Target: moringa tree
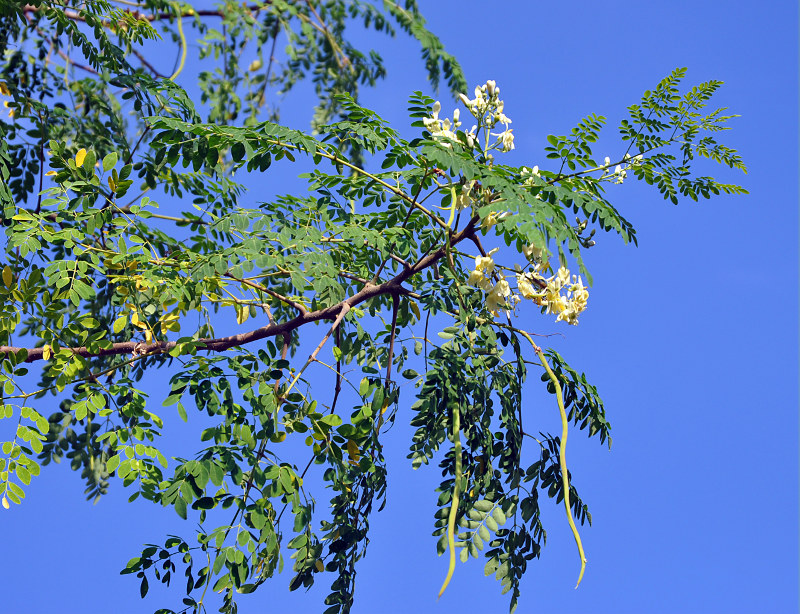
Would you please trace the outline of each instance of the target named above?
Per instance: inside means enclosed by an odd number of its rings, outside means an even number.
[[[440,553],[449,553],[444,592],[459,559],[482,556],[516,607],[521,576],[544,542],[538,492],[562,504],[580,555],[579,583],[586,563],[577,526],[592,518],[570,479],[565,452],[571,425],[611,444],[610,429],[598,391],[556,351],[542,348],[516,315],[532,308],[551,320],[574,325],[588,304],[590,276],[581,257],[598,229],[636,243],[636,231],[606,198],[607,188],[633,178],[653,184],[668,201],[745,191],[693,171],[696,156],[746,170],[738,154],[715,140],[731,116],[703,110],[721,83],[709,81],[680,93],[684,69],[675,70],[633,106],[619,127],[626,149],[599,161],[591,150],[606,119],[591,115],[565,136],[550,136],[542,166],[516,167],[502,163],[515,140],[498,85],[490,80],[469,92],[458,64],[427,29],[414,1],[370,3],[353,0],[226,3],[212,9],[158,0],[58,4],[45,0],[28,4],[2,2],[0,90],[7,112],[0,120],[0,192],[4,230],[0,317],[0,350],[4,432],[0,470],[2,505],[20,504],[39,467],[66,457],[85,480],[88,499],[100,498],[115,475],[131,493],[197,521],[198,531],[148,546],[125,566],[146,595],[150,582],[186,577],[182,611],[205,611],[212,593],[223,593],[222,611],[235,612],[237,594],[254,592],[292,557],[292,589],[309,586],[326,573],[332,579],[325,612],[348,612],[353,602],[356,565],[366,552],[371,511],[382,504],[388,480],[381,441],[398,418],[416,427],[408,455],[415,468],[436,460],[443,471],[433,523]],[[417,38],[433,86],[444,80],[460,107],[446,118],[440,103],[417,91],[409,99],[410,140],[358,102],[359,88],[384,78],[380,55],[359,51],[348,36],[357,22],[387,34],[398,28]],[[163,411],[206,414],[194,459],[167,458],[158,445]],[[563,432],[550,436],[524,423],[523,384],[531,370],[552,394]],[[281,126],[276,97],[309,76],[319,97],[309,132]],[[277,162],[296,164],[308,189],[267,199],[248,188]],[[151,399],[146,381],[161,368],[171,379],[167,398]],[[401,381],[415,385],[415,400],[401,393]],[[199,76],[183,88],[181,78],[196,67]],[[189,44],[201,50],[187,67]],[[313,474],[329,491],[309,487]],[[54,397],[60,410],[47,415]]]

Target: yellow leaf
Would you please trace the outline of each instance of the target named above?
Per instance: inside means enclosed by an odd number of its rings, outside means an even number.
[[[53,170],[52,170],[45,173],[45,176],[53,176],[57,175],[57,171]]]
[[[13,272],[10,266],[6,265],[2,271],[2,276],[3,282],[6,287],[12,287],[14,279]]]
[[[43,358],[44,360],[48,360],[50,359],[52,354],[51,352],[52,348],[49,344],[43,347]]]
[[[108,179],[108,184],[112,192],[116,192],[116,184],[113,179],[113,177],[109,176]]]
[[[315,562],[315,568],[316,568],[318,572],[323,572],[325,568],[324,565],[323,561],[319,559],[318,558]]]
[[[357,444],[353,440],[348,440],[346,445],[348,456],[350,457],[351,463],[357,463],[360,457],[360,452]]]
[[[4,96],[9,96],[11,95],[6,83],[4,82],[0,82],[0,93]]]
[[[249,317],[249,308],[245,306],[236,305],[237,319],[237,323],[241,325],[245,323]]]
[[[164,335],[168,331],[179,332],[180,330],[179,315],[176,311],[171,313],[165,313],[160,317],[161,330]]]
[[[146,322],[142,321],[139,316],[138,312],[133,312],[130,318],[131,324],[141,329],[147,329],[147,326]]]
[[[418,306],[415,301],[410,301],[410,305],[409,305],[412,312],[414,314],[418,320],[422,318],[421,317],[420,311]]]
[[[10,508],[9,502],[5,496],[3,496],[2,499],[2,504],[3,508],[8,509]]]
[[[82,148],[77,153],[75,157],[76,166],[80,168],[83,164],[87,154],[86,149]]]
[[[260,69],[262,65],[262,63],[260,60],[256,59],[249,65],[248,69],[251,73]]]
[[[113,324],[112,329],[114,333],[120,333],[124,328],[127,322],[127,317],[123,314],[116,319]]]

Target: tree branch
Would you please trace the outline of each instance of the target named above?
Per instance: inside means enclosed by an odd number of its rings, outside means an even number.
[[[382,295],[406,295],[410,292],[401,285],[413,276],[430,267],[444,257],[448,248],[443,246],[424,257],[391,279],[378,285],[367,283],[360,291],[348,298],[334,305],[311,312],[307,311],[288,321],[268,325],[245,333],[223,337],[198,339],[192,342],[202,344],[207,351],[220,352],[252,343],[270,337],[287,334],[308,323],[325,320],[337,320],[344,311],[348,311],[353,307]],[[112,343],[110,347],[93,351],[84,346],[67,348],[75,355],[87,358],[122,354],[143,355],[167,353],[179,344],[174,341],[158,341],[148,344],[138,341]],[[11,346],[0,346],[0,355],[16,354],[22,351],[28,352],[25,361],[29,363],[43,359],[44,347],[30,348]],[[450,237],[450,247],[474,236],[475,228],[472,220],[464,230]]]
[[[144,13],[137,10],[123,9],[128,13],[138,20],[144,20],[150,22],[161,21],[175,18],[177,16],[172,12]],[[225,18],[225,13],[219,10],[203,9],[196,10],[192,9],[182,13],[179,17],[183,18],[195,16]],[[80,12],[71,10],[63,10],[64,15],[71,20],[85,22],[85,18]],[[23,9],[23,13],[27,15],[33,13],[40,12],[43,8],[31,5],[26,5]],[[256,12],[264,8],[264,6],[271,2],[266,1],[261,5],[252,5],[244,7],[251,12]],[[104,26],[108,27],[115,25],[110,22],[104,22]]]

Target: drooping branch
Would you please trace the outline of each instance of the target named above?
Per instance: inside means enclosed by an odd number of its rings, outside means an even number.
[[[380,284],[366,283],[362,289],[355,294],[334,305],[311,312],[307,311],[288,321],[270,324],[244,333],[224,337],[199,339],[192,342],[202,345],[206,351],[220,352],[252,343],[266,338],[287,334],[309,323],[325,320],[336,320],[342,312],[377,297],[385,295],[407,295],[409,290],[401,285],[413,276],[432,266],[446,255],[448,247],[444,245],[428,254],[412,265],[402,271],[396,276]],[[75,355],[87,358],[104,356],[130,354],[134,355],[167,353],[179,344],[174,341],[156,341],[148,344],[140,341],[125,341],[111,344],[110,347],[93,351],[84,346],[67,348]],[[22,351],[28,352],[24,362],[32,362],[44,359],[45,347],[33,348],[10,346],[0,346],[0,355],[16,354]],[[476,217],[463,230],[450,236],[449,247],[453,247],[462,241],[474,237]]]
[[[137,20],[144,20],[151,23],[153,22],[174,19],[177,15],[173,12],[146,13],[137,10],[123,9]],[[180,14],[181,18],[196,16],[203,17],[211,17],[224,18],[225,14],[223,11],[210,9],[191,9]],[[86,18],[81,13],[77,11],[67,9],[62,12],[69,20],[85,22]],[[271,2],[265,0],[261,5],[255,5],[255,4],[244,7],[248,12],[256,12],[262,9]],[[23,9],[24,14],[29,15],[41,11],[41,7],[30,5],[26,5]],[[104,27],[109,27],[113,25],[111,22],[104,22]]]

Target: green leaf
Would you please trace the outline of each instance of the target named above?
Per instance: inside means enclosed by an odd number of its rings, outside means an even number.
[[[118,160],[118,156],[117,152],[112,152],[107,154],[103,159],[102,165],[104,172],[110,171],[116,164]]]
[[[504,525],[507,519],[503,511],[500,507],[495,507],[492,511],[492,517],[494,518],[498,525]]]
[[[486,513],[492,510],[495,506],[494,502],[485,499],[477,501],[473,504],[473,508],[481,512]]]
[[[106,463],[106,469],[109,473],[113,473],[116,470],[120,463],[121,459],[119,454],[117,454],[108,459]]]
[[[179,497],[175,500],[174,505],[176,513],[183,519],[186,520],[187,518],[187,505],[185,500]]]

